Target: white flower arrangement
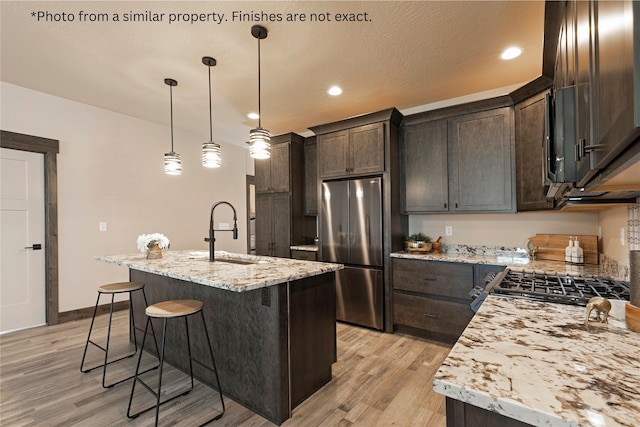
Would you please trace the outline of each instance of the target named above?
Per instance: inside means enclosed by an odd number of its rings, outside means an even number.
[[[153,233],[149,234],[143,234],[137,237],[137,246],[140,251],[144,253],[156,243],[160,249],[164,249],[169,247],[170,243],[169,239],[164,235],[160,233]]]

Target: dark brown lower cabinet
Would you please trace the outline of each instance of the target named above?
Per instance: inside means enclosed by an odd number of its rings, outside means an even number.
[[[481,408],[447,397],[446,400],[446,415],[447,427],[530,427],[530,424],[525,423],[485,409]]]
[[[400,330],[405,326],[422,330],[427,334],[431,332],[444,335],[453,338],[459,337],[473,316],[473,311],[469,308],[469,304],[462,303],[454,301],[437,299],[433,297],[415,295],[394,291],[394,322]]]
[[[393,259],[392,263],[394,323],[394,331],[408,333],[447,342],[453,342],[458,338],[474,314],[470,307],[471,300],[468,294],[473,287],[474,279],[474,265],[470,264],[404,259]]]
[[[291,250],[291,258],[294,259],[313,261],[317,261],[317,252],[311,251],[295,250]]]
[[[393,295],[393,322],[395,331],[415,335],[446,342],[456,342],[474,315],[470,307],[472,300],[469,293],[474,286],[484,284],[483,278],[490,272],[500,272],[505,266],[412,259],[393,258],[392,263]]]

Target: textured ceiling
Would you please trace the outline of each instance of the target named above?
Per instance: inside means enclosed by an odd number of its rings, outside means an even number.
[[[258,124],[246,117],[247,113],[257,110],[257,40],[250,35],[250,27],[258,22],[268,28],[268,37],[261,42],[262,62],[262,125],[274,134],[307,131],[308,127],[391,107],[403,110],[475,93],[527,82],[541,75],[542,65],[544,1],[506,1],[352,1],[235,1],[203,2],[181,1],[144,2],[46,1],[1,1],[1,80],[6,82],[165,125],[169,123],[169,88],[162,82],[167,76],[179,81],[173,92],[175,126],[209,139],[207,67],[201,63],[202,56],[213,56],[218,64],[212,69],[214,140],[223,144],[245,144],[249,130]],[[168,22],[171,13],[225,14],[222,22]],[[233,19],[233,11],[280,14],[282,21],[262,22]],[[162,22],[124,22],[124,16],[130,13],[163,13]],[[512,44],[524,48],[523,56],[507,62],[498,59],[501,51]],[[369,22],[336,22],[338,13],[366,13]],[[108,22],[81,22],[80,13],[107,14]],[[344,88],[343,96],[331,97],[325,91],[334,83]],[[287,22],[287,14],[306,14],[306,22]],[[311,22],[311,14],[331,14],[331,21]],[[54,21],[64,14],[74,22]],[[114,22],[113,15],[118,14],[121,22]]]

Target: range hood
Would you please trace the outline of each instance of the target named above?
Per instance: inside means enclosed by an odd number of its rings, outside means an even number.
[[[558,203],[559,208],[563,210],[597,210],[606,209],[624,204],[629,204],[640,203],[640,159],[621,172],[613,176],[598,184],[593,184],[591,190],[582,188],[566,188]]]

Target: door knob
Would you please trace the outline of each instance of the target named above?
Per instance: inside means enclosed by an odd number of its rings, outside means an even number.
[[[42,248],[42,244],[33,244],[33,245],[28,247],[24,247],[24,249],[41,250]]]

